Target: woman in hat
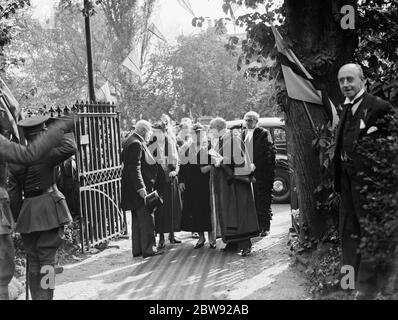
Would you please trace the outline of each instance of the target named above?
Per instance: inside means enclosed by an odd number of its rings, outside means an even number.
[[[203,232],[208,232],[210,248],[215,248],[215,243],[211,231],[212,229],[210,217],[210,201],[209,178],[210,165],[208,153],[208,149],[206,133],[202,125],[196,123],[191,130],[191,138],[188,143],[183,146],[180,151],[180,157],[181,165],[179,177],[180,181],[180,189],[183,193],[183,205],[181,229],[185,231],[198,232],[199,239],[194,248],[198,249],[204,246],[206,240]]]
[[[152,144],[148,147],[152,151],[158,165],[158,170],[155,188],[163,200],[163,204],[156,209],[155,214],[155,230],[159,235],[159,239],[158,248],[161,249],[165,247],[165,233],[169,234],[168,238],[171,244],[178,244],[182,242],[175,238],[174,233],[180,231],[182,206],[180,194],[178,188],[178,182],[179,162],[177,148],[176,138],[172,127],[170,118],[166,115],[162,115],[161,121],[153,126],[154,130]]]

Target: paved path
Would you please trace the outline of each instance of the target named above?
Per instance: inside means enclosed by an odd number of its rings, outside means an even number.
[[[246,258],[236,253],[225,253],[220,251],[224,244],[218,239],[216,250],[209,249],[208,244],[200,249],[192,249],[197,239],[190,239],[191,233],[182,232],[176,235],[184,242],[178,245],[166,244],[166,254],[149,258],[132,258],[129,240],[116,241],[110,244],[120,248],[110,248],[81,262],[65,266],[63,274],[57,276],[55,295],[55,299],[108,299],[115,300],[123,299],[152,300],[219,299],[308,299],[309,297],[305,291],[305,283],[303,276],[290,267],[290,259],[288,255],[287,236],[290,225],[290,207],[286,205],[273,205],[274,216],[271,227],[271,234],[267,237],[253,239],[253,254]]]

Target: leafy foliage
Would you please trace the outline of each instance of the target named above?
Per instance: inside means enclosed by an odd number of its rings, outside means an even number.
[[[174,68],[181,71],[181,77],[175,79],[174,88],[179,93],[178,105],[184,105],[193,112],[194,116],[205,115],[220,115],[228,119],[241,116],[246,110],[254,109],[264,114],[265,110],[272,110],[275,98],[272,85],[268,80],[258,84],[250,79],[245,80],[235,68],[235,57],[225,52],[222,45],[226,38],[216,35],[211,29],[206,32],[195,37],[181,37],[178,48],[174,51],[170,61]]]
[[[21,16],[17,23],[17,28],[21,31],[14,38],[11,44],[6,50],[8,60],[17,59],[23,59],[20,63],[7,69],[7,74],[11,89],[20,101],[23,107],[38,108],[44,105],[71,105],[75,100],[87,100],[87,61],[84,20],[81,11],[81,6],[71,1],[61,1],[56,10],[56,21],[54,29],[50,30],[42,28],[37,21],[33,20],[28,14]],[[117,1],[105,0],[95,6],[96,14],[91,17],[91,24],[94,72],[98,89],[108,80],[113,95],[120,101],[122,111],[126,106],[136,104],[134,100],[128,99],[131,91],[135,92],[138,87],[137,78],[132,76],[128,70],[120,66],[123,60],[137,44],[141,44],[143,38],[147,33],[145,27],[151,17],[153,1],[146,1],[144,6],[137,5],[137,1]],[[145,64],[146,47],[142,45],[141,64]]]
[[[313,141],[313,147],[319,156],[321,171],[321,182],[315,190],[313,195],[318,199],[317,204],[317,209],[321,212],[327,213],[331,218],[331,222],[333,226],[338,226],[338,221],[339,195],[334,192],[333,183],[334,185],[333,161],[335,145],[335,134],[336,129],[332,129],[324,125],[318,127],[317,132],[317,136]]]
[[[15,26],[15,21],[14,19],[16,14],[22,9],[30,5],[30,0],[11,0],[13,1],[8,0],[4,1],[5,0],[0,0],[0,60],[0,71],[3,71],[5,67],[4,59],[4,54],[3,50],[5,46],[9,44],[12,38],[12,32]]]
[[[376,94],[387,100],[392,100],[397,93],[398,85],[398,2],[396,1],[379,0],[375,1],[366,0],[362,2],[358,9],[359,16],[358,25],[358,32],[360,36],[359,46],[355,54],[355,60],[359,62],[363,67],[365,76],[368,80],[368,86],[372,93]]]
[[[389,134],[385,136],[381,135],[377,137],[370,135],[364,137],[359,144],[359,149],[365,161],[369,163],[371,170],[361,173],[365,183],[361,192],[362,199],[367,215],[361,222],[364,232],[361,236],[361,242],[360,246],[362,259],[371,263],[378,268],[382,268],[387,270],[392,267],[396,258],[394,254],[398,244],[398,109],[395,109],[393,113],[386,116],[379,121],[378,128],[387,128]]]

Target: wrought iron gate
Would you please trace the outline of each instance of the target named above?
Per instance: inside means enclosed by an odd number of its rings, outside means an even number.
[[[82,250],[111,239],[126,232],[126,215],[120,208],[121,194],[121,175],[122,167],[120,157],[121,144],[120,133],[120,116],[115,110],[115,106],[107,103],[88,104],[81,103],[73,106],[72,111],[78,115],[75,127],[75,131],[78,147],[78,151],[76,155],[78,195],[81,221],[81,238]]]

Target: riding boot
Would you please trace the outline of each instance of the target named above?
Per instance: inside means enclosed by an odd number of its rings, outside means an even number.
[[[40,300],[53,300],[54,293],[54,289],[43,289],[41,290],[42,292],[42,299]]]
[[[2,286],[4,285],[0,286],[0,300],[9,300],[8,284],[7,286]]]
[[[48,273],[43,273],[39,274],[40,291],[38,300],[53,300],[54,291],[55,279],[55,269],[53,265],[44,265],[46,266],[42,266],[42,269],[47,266]]]

